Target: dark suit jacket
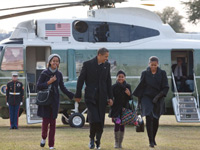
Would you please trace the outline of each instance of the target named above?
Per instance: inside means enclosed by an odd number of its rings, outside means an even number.
[[[97,68],[100,66],[98,66],[97,57],[96,57],[91,60],[84,62],[83,65],[80,75],[77,82],[77,87],[75,97],[77,98],[81,98],[82,90],[82,88],[85,82],[86,87],[85,88],[85,102],[87,106],[88,110],[88,118],[90,123],[96,122],[100,121],[98,119],[100,115],[100,120],[102,124],[104,123],[105,113],[106,108],[108,99],[112,99],[111,84],[110,65],[108,62],[104,62],[102,70],[98,73],[98,72]]]
[[[183,76],[187,76],[187,67],[184,65],[180,66],[182,67],[182,72]],[[174,74],[175,69],[177,65],[178,64],[174,64],[173,66],[172,64],[172,71]]]

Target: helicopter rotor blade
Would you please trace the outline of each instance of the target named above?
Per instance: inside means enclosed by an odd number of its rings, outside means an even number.
[[[0,11],[10,10],[17,9],[29,8],[38,7],[48,6],[61,5],[71,5],[79,3],[83,3],[87,1],[79,1],[77,2],[73,2],[59,3],[48,4],[34,5],[24,6],[16,7],[6,8],[0,9]]]
[[[84,4],[86,3],[81,3],[77,2],[79,3],[75,3],[68,5],[64,5],[52,7],[42,8],[43,9],[38,9],[27,11],[19,12],[5,15],[1,16],[0,15],[0,20],[14,17],[27,15],[41,12],[45,12],[54,10],[58,8],[70,7],[75,6],[79,6]]]
[[[155,4],[142,4],[140,5],[149,6],[155,6]]]

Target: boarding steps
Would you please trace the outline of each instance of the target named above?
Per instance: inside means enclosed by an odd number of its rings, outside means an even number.
[[[194,92],[189,93],[183,92],[184,93],[177,92],[177,90],[173,74],[172,73],[172,77],[174,86],[174,93],[175,97],[172,98],[172,102],[174,111],[174,113],[176,117],[177,122],[200,122],[200,116],[199,101],[199,97],[196,82],[196,78],[194,73]]]
[[[193,96],[179,96],[179,100],[178,101],[176,97],[175,96],[172,100],[174,111],[176,118],[177,122],[200,122],[200,119],[199,110],[197,106],[197,102],[195,97]]]

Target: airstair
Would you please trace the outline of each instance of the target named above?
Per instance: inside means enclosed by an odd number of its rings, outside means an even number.
[[[174,87],[174,93],[175,97],[173,97],[172,101],[173,107],[177,122],[200,122],[200,117],[199,100],[199,96],[196,81],[196,77],[194,73],[193,77],[194,75],[194,92],[188,93],[183,92],[178,92],[174,76],[173,72],[172,74],[172,78]]]

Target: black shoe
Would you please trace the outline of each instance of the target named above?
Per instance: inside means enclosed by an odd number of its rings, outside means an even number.
[[[14,129],[14,127],[10,127],[10,130]]]
[[[100,146],[100,142],[96,141],[96,149],[101,149]]]
[[[153,142],[155,147],[156,145],[157,147],[157,144],[155,140]]]
[[[45,140],[42,139],[40,143],[40,146],[43,147],[45,146]]]
[[[40,142],[40,146],[43,147],[46,145],[41,143]]]
[[[14,127],[14,129],[18,129],[18,127]]]
[[[154,142],[150,142],[149,147],[154,148]]]
[[[95,148],[94,139],[90,139],[89,147],[90,149],[94,149]]]

